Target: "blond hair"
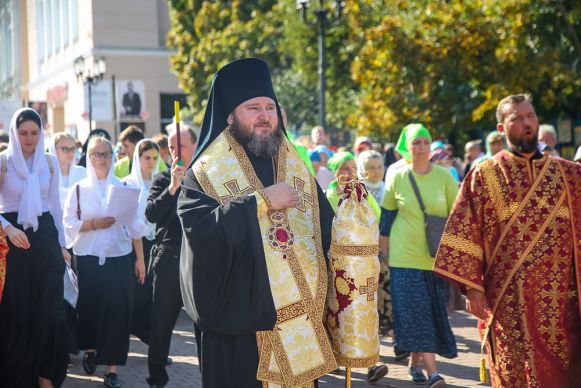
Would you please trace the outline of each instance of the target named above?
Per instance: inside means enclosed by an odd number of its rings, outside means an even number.
[[[68,139],[72,140],[76,144],[76,141],[72,135],[66,132],[59,132],[54,135],[54,143],[55,147],[59,142],[64,139]]]
[[[98,145],[104,143],[108,145],[111,152],[113,152],[113,147],[111,142],[104,137],[100,136],[94,136],[90,138],[87,149],[87,154],[90,154],[90,150],[91,151]]]

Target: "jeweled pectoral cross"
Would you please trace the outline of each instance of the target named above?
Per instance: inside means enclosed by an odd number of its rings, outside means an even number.
[[[297,191],[299,196],[299,203],[296,208],[306,213],[306,203],[313,205],[313,195],[305,192],[305,182],[299,178],[295,176],[294,179],[294,187]]]

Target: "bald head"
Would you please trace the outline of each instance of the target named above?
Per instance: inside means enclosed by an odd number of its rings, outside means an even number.
[[[184,164],[184,165],[188,165],[191,161],[195,152],[197,143],[197,137],[193,129],[186,127],[180,129],[181,151],[181,158]],[[169,141],[169,149],[172,159],[172,160],[177,159],[178,155],[177,132],[174,128],[169,134],[168,143]]]

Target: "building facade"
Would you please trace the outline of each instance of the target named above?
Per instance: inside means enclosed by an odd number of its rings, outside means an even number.
[[[35,107],[43,115],[49,132],[69,131],[81,140],[86,138],[90,128],[105,128],[116,139],[119,131],[131,123],[143,128],[147,136],[151,136],[171,122],[173,102],[176,98],[184,103],[185,97],[178,85],[178,78],[170,72],[169,57],[172,53],[165,45],[166,35],[170,27],[167,2],[160,0],[1,0],[0,7],[0,98],[4,101],[15,101]],[[105,73],[99,78],[99,71]]]

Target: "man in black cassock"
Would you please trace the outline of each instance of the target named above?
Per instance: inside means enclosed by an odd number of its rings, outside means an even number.
[[[247,58],[232,62],[218,71],[214,77],[195,157],[184,177],[178,204],[178,212],[184,232],[181,260],[181,283],[184,305],[201,329],[201,366],[203,387],[261,387],[263,382],[268,385],[314,387],[317,378],[335,369],[336,365],[322,322],[327,283],[326,259],[331,240],[332,209],[321,190],[286,138],[279,105],[273,89],[268,67],[261,59]]]
[[[197,142],[197,137],[193,130],[181,128],[180,132],[181,140],[179,145],[177,141],[178,135],[176,129],[169,135],[169,149],[173,161],[171,168],[156,175],[153,180],[149,193],[145,214],[149,222],[156,223],[156,237],[155,244],[151,257],[150,273],[153,278],[153,296],[151,306],[151,327],[149,335],[148,360],[149,375],[147,381],[151,388],[163,387],[168,383],[169,379],[166,368],[171,341],[172,333],[183,305],[179,281],[179,267],[182,238],[182,230],[180,221],[177,215],[177,199],[180,192],[180,181],[184,174],[186,167],[192,160]],[[185,166],[180,163],[178,147],[181,151],[181,159]]]

